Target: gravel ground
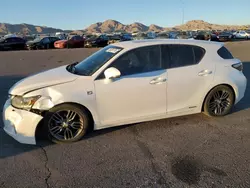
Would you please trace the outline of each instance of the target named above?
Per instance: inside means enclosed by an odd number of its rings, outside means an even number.
[[[81,141],[73,144],[57,145],[44,141],[35,146],[20,144],[4,133],[2,129],[3,123],[0,121],[0,187],[16,188],[73,187],[71,188],[104,187],[150,187],[154,188],[181,187],[250,187],[250,152],[249,148],[250,142],[250,86],[248,85],[245,97],[234,109],[234,113],[222,118],[209,118],[201,114],[167,119],[108,129],[94,132]],[[8,89],[18,80],[32,73],[80,60],[93,53],[96,49],[65,49],[61,50],[0,52],[0,105],[2,106],[6,99]],[[234,42],[226,44],[233,54],[244,62],[244,72],[247,78],[250,79],[250,41],[248,42]]]

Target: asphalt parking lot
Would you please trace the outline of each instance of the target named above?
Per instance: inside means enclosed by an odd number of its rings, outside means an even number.
[[[33,146],[20,144],[4,133],[2,120],[0,124],[0,188],[21,188],[70,187],[74,188],[101,187],[150,187],[155,188],[161,187],[165,188],[172,187],[250,187],[250,84],[247,89],[244,99],[234,108],[233,113],[223,118],[209,118],[201,114],[154,121],[93,132],[81,141],[73,144],[57,145],[44,141],[39,142],[38,146]],[[95,51],[97,49],[62,49],[64,50],[0,52],[0,104],[2,108],[7,96],[8,89],[18,80],[30,74],[83,59]],[[250,41],[244,42],[234,42],[226,44],[236,58],[240,58],[244,64],[244,72],[247,78],[250,79]]]

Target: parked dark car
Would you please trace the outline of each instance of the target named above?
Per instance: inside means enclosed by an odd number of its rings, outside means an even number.
[[[131,34],[122,34],[121,37],[121,41],[128,41],[133,40],[133,38]]]
[[[83,46],[88,47],[104,47],[108,45],[109,38],[105,35],[102,35],[98,36],[93,36],[85,41],[85,45]]]
[[[163,32],[165,33],[159,33],[157,36],[158,39],[168,39],[169,37],[169,33]]]
[[[41,37],[37,38],[32,41],[28,41],[26,44],[27,49],[31,50],[40,49],[50,49],[54,48],[54,43],[59,40],[61,40],[57,37]]]
[[[193,38],[196,40],[210,40],[211,36],[211,33],[210,33],[206,31],[199,31]]]
[[[121,36],[119,35],[111,35],[113,36],[108,36],[108,40],[109,38],[108,43],[109,44],[111,44],[116,43],[121,41]]]
[[[10,37],[6,38],[1,38],[0,41],[0,50],[24,50],[25,48],[26,40],[22,39],[24,38],[16,37]]]
[[[192,37],[191,33],[183,31],[184,32],[178,32],[176,36],[175,35],[175,39],[187,39],[192,38]]]
[[[223,42],[226,41],[230,41],[233,37],[233,33],[229,32],[222,32],[218,34],[218,40]]]

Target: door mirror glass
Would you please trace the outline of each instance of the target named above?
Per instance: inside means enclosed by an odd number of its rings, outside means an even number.
[[[121,76],[121,74],[119,70],[113,67],[109,67],[111,68],[106,69],[104,73],[106,79],[110,79],[117,78]]]

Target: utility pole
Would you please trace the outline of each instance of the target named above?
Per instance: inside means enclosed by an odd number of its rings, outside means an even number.
[[[184,24],[184,2],[185,1],[181,0],[180,1],[182,5],[182,24]]]

